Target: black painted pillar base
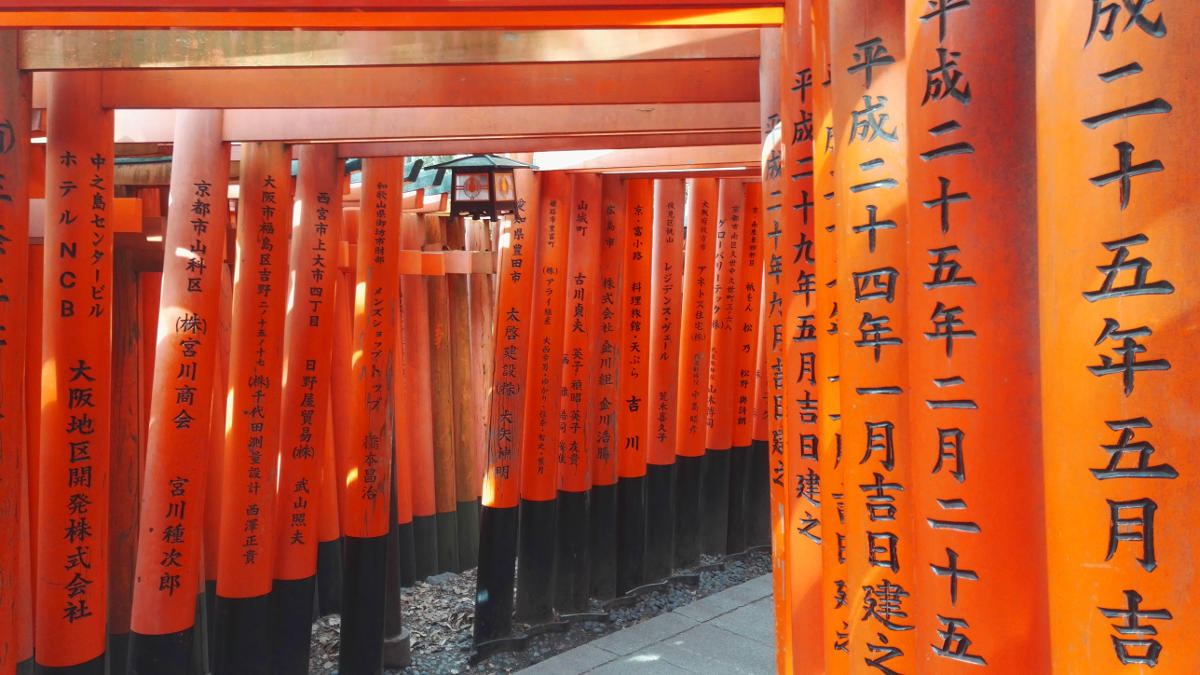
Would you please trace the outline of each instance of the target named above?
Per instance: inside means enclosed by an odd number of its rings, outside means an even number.
[[[213,636],[215,645],[212,666],[212,675],[240,675],[246,673],[261,673],[272,672],[271,656],[272,652],[269,628],[271,619],[271,594],[245,598],[233,598],[223,597],[218,594],[216,600],[216,631]]]
[[[271,596],[270,642],[272,646],[274,672],[280,675],[307,675],[310,650],[313,602],[317,581],[314,576],[292,580],[275,579]]]
[[[749,456],[749,485],[747,495],[747,546],[757,546],[771,544],[770,501],[769,491],[770,481],[769,456],[769,443],[765,440],[752,440]]]
[[[53,667],[36,663],[36,654],[33,668],[33,672],[39,675],[106,675],[107,660],[105,652],[84,663],[68,666]]]
[[[206,614],[202,641],[199,632],[191,637],[193,648],[205,650],[209,665],[215,662],[216,608],[216,579],[205,579],[205,589],[204,594]]]
[[[725,552],[731,554],[742,552],[747,549],[747,509],[750,481],[751,451],[750,446],[740,446],[729,449],[729,479],[728,496],[729,502]]]
[[[107,639],[107,644],[106,648],[109,656],[109,668],[111,673],[125,673],[128,669],[128,664],[130,633],[113,633],[109,632]]]
[[[646,476],[630,478],[621,478],[617,485],[617,549],[616,594],[623,594],[632,589],[645,583],[646,535],[647,514],[646,507],[646,492],[647,480]],[[593,534],[593,551],[595,549],[596,538]],[[593,526],[597,523],[593,517]],[[596,487],[593,492],[595,500]],[[607,596],[597,596],[603,599]]]
[[[111,670],[115,673],[128,673],[132,675],[156,675],[160,673],[173,673],[184,672],[193,658],[192,653],[193,647],[200,649],[205,645],[195,643],[194,639],[196,631],[195,626],[181,631],[157,635],[147,635],[133,632],[128,635],[126,671]]]
[[[211,650],[208,646],[211,641],[211,634],[208,629],[208,602],[206,593],[201,593],[196,596],[194,622],[193,621],[194,631],[189,662],[189,675],[207,675],[212,669]],[[110,672],[115,672],[110,666]]]
[[[646,527],[645,532],[645,551],[643,577],[644,583],[655,582],[671,575],[673,560],[676,498],[673,476],[675,464],[665,465],[648,464],[645,480]]]
[[[457,511],[440,512],[435,515],[437,534],[437,558],[438,572],[458,572],[462,571],[459,563],[457,531]]]
[[[701,467],[699,510],[700,549],[702,553],[713,555],[723,555],[726,551],[726,537],[729,509],[730,454],[729,449],[707,449]]]
[[[457,527],[458,561],[461,569],[465,570],[475,567],[478,563],[479,519],[480,504],[478,499],[467,501],[461,501],[457,503],[456,523]]]
[[[556,529],[555,586],[554,607],[560,614],[584,612],[588,607],[590,549],[589,492],[574,492],[558,491],[558,507]]]
[[[394,522],[388,536],[387,549],[384,624],[384,636],[382,648],[383,665],[387,668],[404,668],[411,663],[408,635],[404,629],[402,612],[401,532],[403,526]]]
[[[619,520],[618,485],[625,483],[623,478],[619,484],[607,485],[592,485],[589,509],[589,532],[590,566],[588,591],[590,596],[602,600],[612,599],[617,596],[618,581],[619,551],[623,543],[618,539],[622,524]]]
[[[677,569],[692,567],[698,563],[700,547],[698,526],[699,512],[701,467],[704,462],[703,456],[677,456],[674,466],[674,477],[675,493],[677,497],[675,519],[673,567]]]
[[[342,555],[342,538],[319,542],[317,570],[318,616],[324,616],[341,613]]]
[[[423,580],[438,573],[438,541],[436,515],[414,516],[412,521],[414,538],[415,580]]]
[[[387,568],[387,535],[366,538],[343,536],[343,602],[338,669],[340,675],[375,675],[381,673],[383,668],[382,658]]]
[[[529,623],[543,623],[553,618],[555,540],[557,504],[555,500],[535,501],[522,499],[520,503],[520,522],[519,545],[517,552],[517,575],[516,620]]]
[[[16,675],[32,675],[35,671],[35,666],[34,659],[31,658],[16,664]]]
[[[398,550],[398,562],[401,584],[405,587],[412,587],[416,580],[416,559],[414,526],[411,522],[401,523],[397,526]]]
[[[480,538],[474,632],[474,644],[510,635],[512,631],[513,594],[517,536],[519,519],[518,507],[500,508],[482,506],[480,517]]]

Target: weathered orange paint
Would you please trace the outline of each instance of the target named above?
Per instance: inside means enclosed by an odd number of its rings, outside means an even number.
[[[557,478],[562,344],[563,337],[568,237],[565,224],[572,218],[572,188],[570,174],[556,172],[539,173],[541,186],[536,239],[525,234],[523,241],[536,250],[536,265],[527,271],[532,277],[531,305],[527,321],[532,322],[529,337],[529,361],[525,380],[528,393],[525,400],[524,439],[521,465],[521,498],[533,501],[547,501],[557,497]],[[506,318],[500,325],[508,326]]]
[[[138,365],[144,328],[139,324],[137,274],[129,250],[116,250],[114,254],[112,360],[112,414],[110,444],[109,582],[110,586],[108,628],[109,634],[122,635],[129,633],[136,550],[138,509],[141,477],[139,457],[141,441],[139,399]]]
[[[526,446],[526,412],[536,414],[536,410],[528,407],[541,392],[527,376],[527,369],[533,362],[532,340],[540,315],[540,306],[535,310],[533,303],[535,281],[533,252],[538,241],[541,178],[528,169],[516,169],[514,180],[520,200],[512,219],[499,220],[496,245],[497,259],[496,333],[494,344],[492,393],[488,420],[487,461],[482,494],[482,506],[496,508],[514,508],[524,494],[525,468],[533,451],[532,445]]]
[[[647,441],[649,445],[646,455],[646,463],[663,466],[674,464],[677,441],[677,404],[681,326],[686,322],[682,302],[682,290],[684,283],[684,226],[683,219],[685,202],[684,181],[676,178],[654,181],[654,218],[652,229],[650,328],[646,351],[649,364]]]
[[[612,410],[602,410],[597,373],[600,358],[599,299],[601,292],[599,281],[600,240],[603,235],[604,210],[601,198],[601,179],[599,175],[579,173],[572,176],[572,196],[567,213],[565,232],[559,232],[567,240],[567,257],[563,280],[563,324],[560,408],[562,412],[558,445],[559,460],[557,486],[560,491],[585,492],[594,484],[611,486],[615,481],[615,463],[611,453],[601,456],[601,416],[613,414]]]
[[[41,414],[41,443],[38,476],[35,633],[37,665],[49,667],[76,665],[103,658],[106,647],[108,472],[109,455],[113,238],[105,226],[113,196],[112,112],[98,107],[99,82],[93,73],[57,73],[50,75],[47,116],[45,255]],[[79,511],[80,499],[89,502]]]
[[[718,198],[718,183],[716,179],[705,178],[688,180],[687,229],[683,285],[683,315],[686,319],[681,327],[678,386],[677,390],[676,455],[700,458],[704,453],[707,405],[708,363],[711,332],[711,306],[713,278],[712,265],[716,234]]]
[[[400,371],[403,384],[399,400],[405,409],[405,426],[398,430],[399,438],[406,438],[409,449],[411,472],[407,479],[412,485],[412,512],[415,517],[433,517],[437,512],[434,478],[434,456],[430,362],[430,345],[428,295],[425,279],[418,273],[403,273],[400,278],[402,311],[400,316],[403,350]],[[418,254],[425,239],[420,215],[405,213],[401,215],[401,233],[402,255]],[[398,476],[398,482],[406,480],[405,476]]]
[[[287,312],[284,325],[279,482],[276,517],[277,529],[276,579],[303,579],[316,573],[321,468],[326,448],[327,403],[331,388],[331,355],[334,320],[336,265],[333,254],[340,236],[342,208],[341,181],[343,173],[332,149],[321,145],[301,145],[295,150],[299,161],[294,207],[292,211]]]
[[[0,32],[0,116],[13,125],[6,142],[12,145],[0,158],[0,172],[5,178],[0,194],[0,267],[5,270],[0,282],[0,325],[3,331],[0,341],[0,672],[13,672],[20,657],[18,627],[27,621],[28,614],[19,614],[19,563],[22,517],[29,514],[24,504],[27,461],[25,457],[26,429],[24,382],[26,375],[26,342],[28,290],[29,215],[28,186],[31,171],[29,134],[30,120],[31,75],[18,70],[17,58],[18,34],[14,31]],[[31,376],[37,372],[35,368],[29,368]]]
[[[493,361],[490,357],[494,351],[496,318],[495,313],[495,271],[488,273],[473,273],[469,279],[471,335],[471,352],[476,356],[472,372],[472,386],[475,390],[475,410],[472,427],[475,439],[477,476],[477,492],[481,492],[483,476],[486,472],[488,413],[493,384]],[[493,225],[493,221],[475,220],[469,222],[468,248],[477,254],[485,251],[491,258],[492,248],[490,229]]]
[[[433,459],[436,509],[438,514],[454,514],[457,508],[456,480],[457,448],[453,397],[457,392],[453,385],[451,345],[451,331],[449,289],[442,253],[446,248],[446,229],[447,217],[430,214],[421,215],[425,234],[422,259],[428,303],[433,446]],[[453,559],[440,559],[439,566],[448,569],[457,568],[457,540],[449,546],[439,538],[439,550]]]
[[[449,273],[445,276],[448,289],[449,311],[448,337],[451,357],[451,378],[453,397],[453,423],[455,454],[455,496],[458,503],[471,502],[478,498],[480,489],[478,463],[478,450],[475,444],[474,419],[474,401],[476,393],[472,385],[473,360],[471,350],[471,315],[468,273]],[[467,227],[471,224],[468,219],[452,218],[446,220],[446,243],[449,251],[467,251]]]
[[[1198,539],[1193,502],[1197,493],[1195,347],[1199,323],[1194,295],[1198,272],[1195,262],[1197,107],[1197,9],[1193,4],[1147,3],[1135,6],[1039,2],[1035,2],[1037,45],[1038,242],[1043,423],[1051,658],[1056,671],[1098,673],[1191,671],[1200,653],[1193,629],[1200,615],[1194,554]],[[1006,355],[1012,367],[1026,366],[1032,358],[1012,350]],[[1033,158],[1026,154],[1020,170],[1029,171]]]
[[[292,198],[289,150],[281,143],[243,144],[240,166],[236,256],[234,276],[225,453],[222,469],[222,504],[219,531],[222,544],[218,553],[217,594],[226,598],[248,598],[266,595],[271,589],[274,570],[276,477],[280,435],[282,351],[287,287],[287,246]]]
[[[637,478],[645,475],[648,455],[650,409],[649,382],[652,359],[651,328],[656,319],[653,313],[652,264],[655,213],[654,182],[647,179],[634,179],[625,182],[624,222],[617,221],[616,227],[622,229],[623,251],[619,284],[620,310],[616,316],[620,338],[618,354],[618,396],[613,400],[617,413],[617,425],[614,443],[617,452],[620,478]]]

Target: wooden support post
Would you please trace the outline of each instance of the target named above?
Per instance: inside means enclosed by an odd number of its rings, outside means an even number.
[[[280,435],[281,368],[287,285],[287,233],[291,206],[290,153],[282,143],[255,143],[242,145],[229,369],[230,402],[222,474],[223,491],[219,533],[222,544],[219,549],[213,673],[231,673],[271,669],[270,598],[274,573],[276,469]]]
[[[475,445],[474,418],[475,410],[474,402],[475,392],[471,375],[474,369],[471,348],[471,317],[469,293],[469,270],[446,274],[449,308],[448,336],[451,361],[455,475],[456,517],[456,545],[458,553],[458,571],[476,566],[477,562],[480,476],[477,463],[478,451]],[[446,219],[446,245],[450,251],[466,251],[468,220],[457,218]]]
[[[420,215],[414,213],[401,215],[402,256],[403,267],[401,278],[403,356],[401,362],[401,379],[405,384],[401,400],[407,411],[407,427],[400,430],[400,438],[406,440],[410,450],[411,474],[408,479],[412,485],[413,530],[415,567],[414,575],[417,581],[438,573],[438,541],[434,457],[434,440],[430,364],[430,342],[428,292],[425,277],[421,274],[420,251],[425,239]]]
[[[277,552],[272,596],[271,641],[275,654],[273,666],[278,673],[307,673],[316,575],[321,466],[329,449],[324,443],[330,390],[337,247],[342,216],[341,183],[343,173],[332,149],[322,145],[297,146],[298,169],[294,205],[291,211],[290,269],[283,341],[282,397],[278,494],[275,517]]]
[[[914,615],[909,599],[915,570],[912,499],[909,409],[907,302],[902,276],[907,279],[906,243],[909,237],[906,178],[908,127],[905,122],[905,73],[904,1],[837,3],[830,8],[834,137],[839,140],[834,190],[841,196],[836,214],[841,388],[847,529],[845,586],[855,599],[850,617],[849,644],[852,671],[877,663],[900,672],[912,671],[919,650],[904,617],[865,610],[893,601],[910,617]]]
[[[321,617],[340,612],[342,556],[341,530],[339,521],[338,486],[336,481],[337,471],[336,464],[334,423],[327,423],[323,449],[324,454],[320,454],[322,464],[321,469],[319,497],[318,533],[319,541],[317,555],[317,614]],[[330,273],[337,277],[333,294],[337,295],[337,286],[342,284],[342,275],[335,269]],[[332,386],[329,398],[325,403],[327,414],[332,415]],[[336,304],[337,299],[330,299]],[[336,325],[334,331],[340,330]]]
[[[477,451],[478,491],[482,489],[482,479],[486,468],[487,422],[493,383],[492,358],[494,348],[496,319],[495,310],[495,271],[482,272],[477,270],[469,278],[471,334],[471,353],[477,358],[473,363],[472,386],[476,393],[474,400],[476,411],[472,426],[475,437],[475,447]],[[473,220],[468,222],[468,246],[478,257],[481,252],[493,252],[491,229],[500,227],[498,221]]]
[[[709,349],[711,332],[712,267],[718,202],[718,183],[716,179],[689,179],[688,187],[687,218],[688,228],[685,249],[685,269],[683,281],[683,316],[688,317],[682,328],[679,363],[680,374],[677,391],[677,442],[674,474],[676,509],[673,565],[678,568],[690,567],[699,561],[700,477],[704,454]]]
[[[0,115],[11,125],[4,142],[8,145],[0,156],[0,174],[6,177],[0,188],[0,267],[4,272],[0,279],[0,485],[0,672],[13,672],[21,659],[19,644],[20,624],[28,622],[27,608],[19,605],[19,581],[23,518],[28,518],[29,510],[24,503],[27,476],[24,379],[40,373],[40,361],[26,369],[26,329],[29,238],[30,125],[32,75],[18,70],[19,36],[17,30],[0,31]]]
[[[528,360],[525,379],[528,394],[524,400],[520,490],[521,494],[521,521],[518,563],[521,573],[517,580],[516,617],[525,622],[540,622],[551,618],[560,579],[555,578],[555,553],[558,537],[546,533],[556,533],[558,449],[562,341],[563,337],[564,273],[567,261],[567,245],[561,223],[569,217],[571,183],[567,173],[538,173],[539,202],[526,201],[537,205],[536,228],[525,228],[523,240],[527,254],[537,253],[521,261],[535,261],[521,274],[531,282],[528,330]],[[502,301],[499,306],[504,316],[500,323],[508,332],[512,305]]]
[[[1200,201],[1195,190],[1197,133],[1197,6],[1190,4],[1067,4],[1035,2],[1037,38],[1037,152],[1042,395],[1051,658],[1055,670],[1105,673],[1190,671],[1200,652],[1193,630],[1200,613],[1192,567],[1199,534],[1193,505],[1197,493],[1195,343],[1197,329],[1195,227]],[[1023,373],[1037,358],[1017,348],[1006,353],[1012,368]],[[985,253],[962,244],[962,274],[980,276],[968,257]],[[1030,171],[1030,155],[1007,148],[1016,167]],[[953,13],[947,17],[947,43],[962,30]],[[1031,106],[1013,103],[1013,117],[1026,121]],[[987,128],[976,121],[971,140],[986,141]],[[1009,264],[1025,266],[1029,249],[1012,249],[1023,256]],[[1067,89],[1078,94],[1065,101],[1055,94]],[[991,167],[983,157],[973,160],[981,171]],[[988,81],[973,80],[972,94]],[[981,570],[979,586],[990,581]],[[1020,275],[1023,290],[1030,276]]]
[[[344,555],[342,628],[338,670],[350,673],[381,673],[383,666],[385,630],[385,595],[387,584],[388,536],[395,518],[391,510],[392,448],[395,436],[392,382],[396,374],[395,353],[399,284],[399,217],[403,171],[402,157],[364,159],[363,180],[370,210],[363,212],[358,224],[354,317],[354,359],[352,363],[353,432],[340,473],[344,478],[345,499],[342,521]]]
[[[442,257],[430,257],[426,280],[429,314],[429,330],[434,472],[435,484],[438,567],[439,571],[460,571],[458,559],[455,437],[450,323],[449,290]],[[423,251],[439,253],[446,249],[446,220],[444,216],[423,215],[425,235]]]
[[[532,326],[537,323],[532,301],[535,280],[532,247],[537,240],[539,205],[539,181],[530,170],[518,169],[513,174],[520,201],[512,220],[501,220],[497,233],[497,332],[494,345],[493,372],[494,382],[489,414],[486,469],[481,497],[480,548],[473,638],[476,646],[511,633],[515,563],[517,558],[518,504],[525,509],[521,486],[525,458],[523,430],[527,392],[537,390],[529,386],[526,368],[530,359]],[[551,568],[547,559],[541,568],[548,574]],[[544,586],[553,587],[547,576],[542,579]]]
[[[396,402],[395,425],[396,431],[394,485],[396,493],[396,508],[395,537],[397,541],[397,565],[401,587],[410,587],[416,582],[416,563],[415,540],[413,530],[413,448],[408,442],[408,431],[412,425],[412,409],[409,388],[412,384],[405,379],[406,371],[403,323],[406,307],[402,281],[399,290],[399,310],[395,349],[398,376],[392,382],[392,395]],[[401,213],[401,222],[406,218],[406,214]],[[401,225],[401,242],[403,229]]]
[[[26,617],[34,616],[36,604],[35,558],[37,547],[37,498],[40,455],[41,379],[36,373],[27,372],[24,381],[25,428],[27,443],[24,459],[26,463],[26,518],[22,525],[28,535],[21,553],[25,572],[19,576],[19,592],[28,596],[23,603]],[[44,305],[44,244],[31,242],[27,249],[28,274],[27,279],[28,302],[26,316],[26,364],[41,364]],[[18,664],[27,670],[34,668],[34,621],[18,622]],[[44,167],[44,162],[33,161],[31,167]],[[19,596],[16,602],[23,602]]]
[[[38,535],[36,559],[35,651],[38,668],[66,668],[70,672],[104,672],[106,659],[108,478],[110,425],[113,234],[108,223],[113,199],[113,113],[99,107],[100,82],[98,73],[58,72],[48,75],[45,258],[45,312],[43,322],[43,362],[54,365],[42,369],[41,459],[38,466],[39,502],[36,511]]]
[[[769,514],[768,500],[760,498],[767,496],[767,481],[756,482],[751,441],[754,404],[753,400],[758,344],[762,267],[761,249],[762,185],[756,181],[743,184],[744,199],[742,249],[739,273],[734,291],[735,313],[733,321],[735,364],[732,391],[732,424],[729,485],[730,505],[726,541],[726,553],[738,553],[754,545],[750,537],[752,520],[758,506],[761,520]]]
[[[604,597],[612,597],[615,584],[615,485],[613,479],[600,479],[598,491],[594,488],[592,449],[597,425],[596,364],[599,346],[595,320],[599,316],[596,290],[602,211],[600,176],[580,173],[572,177],[572,197],[561,210],[565,224],[559,230],[560,243],[566,242],[566,261],[559,273],[563,285],[561,387],[559,424],[557,485],[560,537],[564,526],[583,530],[566,536],[581,545],[577,548],[560,549],[559,555],[568,554],[571,558],[559,558],[560,570],[567,568],[565,575],[577,580],[569,604],[581,597],[584,604],[573,609],[584,609],[590,590],[600,589]],[[593,518],[592,509],[598,509],[594,517],[611,531],[613,537],[596,542],[589,520]],[[608,476],[614,475],[612,463],[597,466]],[[594,543],[609,545],[608,551],[592,547]]]
[[[212,638],[215,634],[218,560],[220,546],[220,516],[222,505],[222,479],[225,453],[226,421],[228,417],[229,370],[232,330],[233,274],[231,263],[221,262],[219,266],[220,278],[219,314],[216,323],[216,350],[208,443],[206,447],[207,460],[206,491],[203,528],[204,536],[203,548],[205,583],[204,599],[206,624],[203,642],[193,636],[193,644],[198,649],[207,644],[206,654],[211,664],[216,644]],[[231,231],[224,235],[228,241],[233,239],[235,233]],[[157,294],[153,305],[157,311],[158,301]]]
[[[677,444],[677,431],[680,331],[686,319],[681,299],[684,280],[684,181],[679,179],[661,179],[654,183],[654,220],[652,228],[650,335],[646,343],[646,355],[650,362],[647,398],[648,412],[645,494],[646,505],[645,548],[643,567],[643,582],[666,578],[671,572],[674,535],[675,497],[672,475]]]
[[[821,491],[820,505],[822,548],[821,609],[823,624],[820,641],[826,673],[844,675],[850,671],[851,660],[849,652],[838,647],[846,642],[850,615],[859,610],[843,599],[847,569],[845,547],[848,535],[845,516],[845,469],[850,460],[842,454],[841,429],[838,289],[837,262],[838,256],[835,214],[835,145],[832,103],[832,74],[830,69],[829,0],[812,0],[812,66],[800,83],[809,82],[805,95],[811,98],[812,111],[811,134],[813,153],[812,239],[815,262],[815,336],[816,370],[815,396],[818,400],[817,438],[818,472]]]
[[[337,607],[337,613],[341,613],[343,606],[343,585],[346,563],[346,515],[350,496],[346,483],[355,449],[354,416],[356,409],[352,402],[354,395],[353,357],[354,353],[354,306],[357,251],[351,247],[353,253],[346,270],[339,269],[335,290],[334,327],[331,363],[332,367],[330,413],[340,423],[335,425],[333,442],[335,461],[333,481],[337,493],[340,539],[337,549],[338,580],[327,583],[324,588],[337,594],[326,601]],[[357,212],[343,208],[343,236],[356,238],[358,227]]]
[[[707,298],[711,306],[711,337],[706,357],[707,371],[706,376],[705,453],[701,467],[700,512],[698,524],[701,552],[709,554],[725,553],[730,503],[730,450],[732,443],[734,365],[736,361],[734,323],[736,312],[736,286],[739,279],[744,201],[744,184],[738,179],[720,179],[718,193],[718,213],[715,248],[711,263],[712,285]]]

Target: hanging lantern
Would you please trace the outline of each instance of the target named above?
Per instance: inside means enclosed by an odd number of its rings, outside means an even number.
[[[515,212],[517,198],[513,173],[514,168],[535,168],[528,164],[495,155],[472,155],[447,161],[428,167],[441,172],[449,168],[452,174],[452,190],[450,212],[451,216],[467,216],[477,219],[492,219]]]

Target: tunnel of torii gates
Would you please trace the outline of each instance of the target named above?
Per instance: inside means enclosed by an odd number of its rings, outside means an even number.
[[[1194,463],[1185,449],[1200,436],[1195,388],[1196,264],[1185,264],[1200,221],[1200,89],[1200,6],[1166,0],[851,0],[638,2],[317,2],[287,11],[271,0],[234,0],[215,12],[188,0],[24,2],[0,12],[0,673],[305,672],[314,614],[341,612],[340,673],[374,673],[404,657],[399,587],[438,572],[479,566],[474,638],[479,655],[523,638],[521,626],[561,621],[695,567],[701,558],[771,545],[779,673],[1195,672],[1199,662]],[[516,213],[487,220],[458,218],[440,183],[411,158],[492,151],[538,166],[516,171]]]

